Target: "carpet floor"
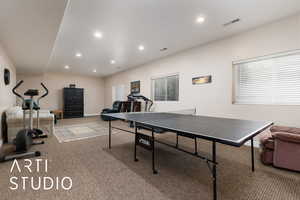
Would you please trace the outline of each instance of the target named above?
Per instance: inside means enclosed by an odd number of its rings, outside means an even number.
[[[151,153],[139,147],[137,151],[139,162],[133,162],[133,135],[122,132],[112,136],[112,149],[108,150],[108,136],[105,136],[65,143],[59,143],[54,136],[45,140],[46,144],[32,147],[33,150],[39,149],[42,153],[41,159],[49,159],[48,172],[31,173],[25,170],[20,173],[16,171],[10,173],[12,162],[0,163],[0,200],[7,200],[68,200],[154,200],[182,200],[187,199],[208,200],[212,199],[212,186],[211,175],[206,163],[194,157],[172,149],[167,146],[156,144],[156,159],[158,174],[153,176],[151,168]],[[251,173],[250,149],[246,146],[238,148],[217,144],[218,176],[218,196],[220,200],[300,200],[300,173],[277,169],[262,165],[258,158],[259,152],[256,148],[256,171]],[[67,191],[62,190],[36,191],[29,189],[24,190],[20,189],[13,191],[9,189],[10,183],[8,179],[12,176],[27,176],[36,178],[40,176],[57,177],[63,177],[68,176],[72,178],[73,186],[71,190]],[[198,140],[199,154],[209,155],[211,150],[211,144],[202,140]],[[82,123],[99,119],[90,117],[89,119],[65,120],[59,122],[58,126]],[[193,140],[180,138],[180,146],[193,152]],[[173,134],[163,134],[158,138],[165,141],[174,142],[175,138]],[[121,122],[115,122],[122,126],[127,127]]]

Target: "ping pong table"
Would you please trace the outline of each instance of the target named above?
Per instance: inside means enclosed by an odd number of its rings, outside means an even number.
[[[236,147],[240,147],[250,140],[251,142],[251,155],[252,173],[255,169],[254,164],[254,149],[253,138],[273,124],[272,122],[267,122],[243,120],[238,119],[220,118],[204,116],[191,115],[171,113],[164,113],[146,112],[144,113],[121,113],[105,114],[105,116],[109,117],[109,148],[111,148],[111,141],[112,129],[116,129],[136,134],[135,135],[134,150],[134,161],[138,161],[136,154],[137,146],[142,147],[152,152],[152,169],[154,174],[158,173],[155,167],[155,143],[159,143],[167,145],[176,149],[197,157],[206,161],[210,172],[211,172],[213,181],[213,199],[217,200],[217,166],[218,164],[216,156],[216,143],[219,143]],[[176,145],[172,145],[155,139],[156,134],[154,131],[155,127],[166,131],[176,133],[177,137]],[[203,156],[198,154],[196,143],[197,138],[207,140],[212,142],[212,154],[211,158]],[[178,135],[185,137],[192,138],[195,140],[195,152],[190,152],[178,147]],[[134,131],[127,130],[119,127],[112,126],[112,121],[113,119],[125,120],[134,124]],[[145,126],[150,127],[151,135],[140,133],[139,128]]]

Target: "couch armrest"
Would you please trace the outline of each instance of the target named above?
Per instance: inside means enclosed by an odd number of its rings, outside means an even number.
[[[265,144],[272,142],[274,142],[274,139],[272,138],[264,138],[260,140],[260,143],[264,145]]]
[[[106,112],[112,109],[108,108],[104,108],[106,109],[102,109],[102,112]]]
[[[298,134],[300,135],[300,128],[291,127],[279,126],[272,126],[270,129],[270,130],[272,133],[275,132],[285,132],[289,133]]]
[[[282,132],[275,132],[277,133],[273,133],[273,135],[276,141],[278,139],[282,141],[296,143],[300,144],[300,135],[298,134],[294,134]]]

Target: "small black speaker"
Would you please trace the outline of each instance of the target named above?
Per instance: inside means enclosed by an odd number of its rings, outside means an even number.
[[[10,83],[10,73],[9,69],[5,68],[4,71],[4,81],[5,85],[9,85]]]

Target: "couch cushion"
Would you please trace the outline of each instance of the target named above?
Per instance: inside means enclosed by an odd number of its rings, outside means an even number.
[[[289,133],[285,132],[274,132],[273,134],[275,139],[277,139],[287,142],[297,143],[300,144],[300,135],[298,134]]]
[[[270,129],[271,132],[287,132],[289,133],[300,134],[300,128],[293,127],[279,126],[272,126]]]
[[[268,130],[263,131],[261,134],[258,135],[260,143],[263,144],[264,144],[271,138],[273,138],[272,133]]]
[[[7,123],[23,123],[23,110],[18,106],[14,107],[12,107],[7,109],[6,112],[6,119]],[[39,113],[40,120],[53,120],[54,118],[53,114],[51,114],[49,110],[40,110],[40,115]],[[35,111],[33,111],[33,118],[35,119],[37,116],[37,112]],[[29,111],[26,111],[26,119],[28,119],[29,115],[28,116]]]
[[[14,106],[12,107],[11,107],[5,110],[6,114],[14,113],[17,112],[22,111],[22,108],[19,106]]]
[[[9,108],[5,111],[6,113],[6,118],[7,120],[19,118],[23,118],[23,112],[21,108],[22,107],[15,106],[17,107],[13,107]]]

